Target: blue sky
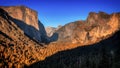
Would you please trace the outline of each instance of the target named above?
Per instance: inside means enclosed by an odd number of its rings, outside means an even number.
[[[96,12],[103,11],[109,13],[109,14],[115,12],[120,12],[120,6],[119,8],[120,0],[1,0],[0,2],[0,6],[7,6],[20,5],[24,5],[33,9],[37,11],[38,13],[38,17],[41,22],[46,26],[50,26],[57,27],[59,25],[64,25],[70,22],[73,22],[79,20],[85,20],[87,17],[90,11],[91,13],[91,11]]]

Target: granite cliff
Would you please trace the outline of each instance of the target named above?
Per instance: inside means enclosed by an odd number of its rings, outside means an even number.
[[[45,29],[47,33],[48,38],[49,37],[53,35],[54,32],[55,34],[56,28],[55,27],[51,27],[49,26],[45,28]]]
[[[102,40],[110,36],[119,30],[120,26],[119,27],[120,23],[120,13],[107,14],[107,13],[102,12],[96,13],[93,12],[89,13],[89,15],[86,21],[78,21],[67,24],[55,32],[59,34],[59,36],[58,41],[63,42],[71,42],[71,44],[92,44]]]
[[[55,28],[56,27],[51,27],[49,26],[45,28],[47,35],[49,38],[48,37],[49,41],[50,42],[56,42],[57,41],[59,37],[57,36],[59,35],[56,31],[60,29],[62,26],[60,24],[59,26]]]
[[[38,22],[38,18],[37,13],[36,11],[24,6],[1,6],[0,8],[4,9],[10,16],[14,18],[22,21],[26,23],[27,25],[31,25],[32,26],[38,30],[39,30]]]
[[[25,34],[26,34],[32,38],[39,42],[43,42],[43,43],[47,41],[47,38],[46,32],[44,27],[42,23],[38,20],[38,15],[36,11],[24,6],[9,6],[11,7],[7,6],[5,7],[1,6],[0,8],[4,9],[13,19],[13,20],[17,25],[18,26],[23,30]],[[42,40],[44,39],[41,37],[45,37],[43,38],[46,39],[46,40]]]
[[[52,26],[45,27],[46,32],[48,37],[51,37],[56,31],[62,27],[60,24],[58,27],[50,27]]]

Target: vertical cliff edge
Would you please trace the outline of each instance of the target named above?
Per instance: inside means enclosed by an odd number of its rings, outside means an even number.
[[[48,41],[47,38],[46,32],[44,27],[42,23],[41,22],[37,22],[39,21],[38,18],[38,13],[36,11],[24,6],[9,6],[11,7],[7,6],[0,6],[0,8],[4,9],[13,19],[13,20],[17,25],[18,26],[24,31],[24,33],[33,39],[37,41],[42,43],[43,41],[43,43]],[[43,37],[45,38],[44,39],[47,39],[45,40],[44,41],[43,38],[41,40],[41,37]]]

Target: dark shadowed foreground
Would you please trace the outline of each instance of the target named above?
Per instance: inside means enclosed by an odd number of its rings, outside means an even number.
[[[61,51],[53,55],[46,58],[45,60],[41,61],[40,61],[29,66],[31,68],[119,68],[120,66],[120,31],[117,32],[111,37],[100,42],[89,46],[86,46],[78,47],[74,49],[69,50]]]

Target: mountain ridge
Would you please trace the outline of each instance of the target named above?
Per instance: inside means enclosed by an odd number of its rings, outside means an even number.
[[[60,39],[61,37],[61,41],[63,40],[63,41],[67,40],[68,41],[69,39],[69,42],[71,37],[72,39],[70,40],[74,40],[75,35],[79,34],[77,38],[80,39],[82,40],[80,41],[84,41],[85,40],[86,42],[86,37],[88,38],[87,36],[89,36],[89,39],[92,37],[92,33],[94,38],[95,36],[96,34],[96,37],[103,37],[101,36],[105,37],[105,33],[107,37],[108,34],[111,34],[115,32],[113,31],[117,32],[115,31],[119,30],[119,22],[118,24],[119,20],[119,13],[117,14],[111,14],[111,15],[106,14],[105,16],[107,15],[108,17],[106,20],[105,18],[100,15],[103,15],[104,16],[105,13],[101,12],[97,14],[98,13],[92,13],[94,12],[90,13],[86,21],[78,21],[71,23],[68,24],[57,31],[59,35]],[[66,38],[64,37],[69,38],[64,40],[63,39],[64,38]],[[77,43],[79,41],[78,39]],[[102,31],[103,33],[100,32]],[[98,30],[98,34],[97,32]],[[73,39],[72,37],[73,35]],[[59,38],[58,40],[60,40]],[[92,15],[94,16],[91,16]],[[75,32],[76,31],[78,32]],[[109,33],[110,32],[112,33]],[[95,32],[95,35],[94,34]],[[84,36],[81,36],[82,35]],[[94,43],[94,40],[93,41]],[[73,42],[74,44],[74,41]]]

